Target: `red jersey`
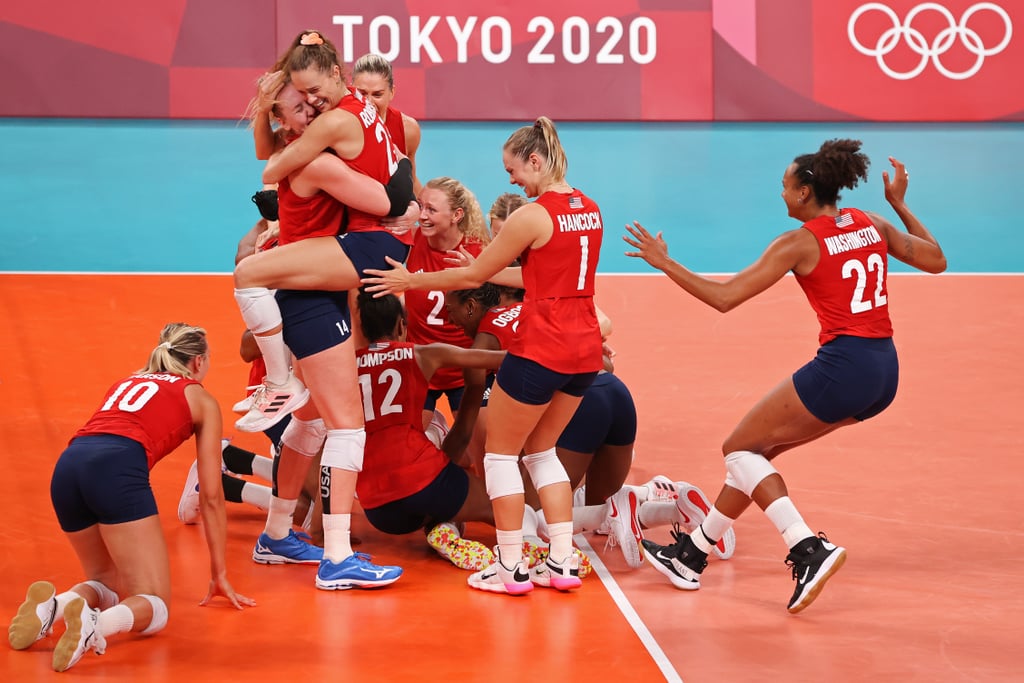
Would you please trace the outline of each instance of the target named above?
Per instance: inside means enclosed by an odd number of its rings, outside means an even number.
[[[526,292],[518,332],[508,350],[512,354],[532,360],[555,372],[566,373],[594,372],[602,369],[602,341],[593,300],[595,275],[603,234],[603,224],[600,211],[595,202],[575,189],[568,193],[546,192],[535,201],[550,214],[553,225],[552,237],[543,247],[526,249],[521,256],[522,274]]]
[[[429,441],[423,431],[422,410],[426,399],[427,381],[414,357],[414,344],[402,342],[381,342],[357,351],[357,364],[364,409],[366,440],[362,470],[357,480],[356,491],[361,504],[366,508],[374,508],[420,491],[436,477],[449,461],[446,455]]]
[[[170,453],[194,433],[191,410],[185,397],[185,388],[199,382],[181,376],[168,373],[135,374],[113,385],[107,392],[102,405],[81,429],[73,437],[102,434],[123,436],[138,442],[144,447],[150,469],[161,459]]]
[[[472,346],[472,341],[461,328],[450,322],[445,304],[445,292],[440,290],[425,291],[408,289],[405,293],[405,305],[408,317],[408,341],[418,344],[442,342],[466,348]],[[432,272],[443,271],[447,266],[444,260],[448,252],[432,248],[421,231],[416,231],[412,248],[405,264],[408,272]],[[430,389],[444,390],[463,386],[462,369],[444,367],[436,371],[429,384]],[[464,237],[456,247],[464,246],[473,256],[478,256],[484,246],[477,242],[467,242]]]
[[[892,326],[888,311],[886,286],[887,244],[867,215],[858,209],[842,209],[838,216],[821,216],[806,223],[801,227],[814,235],[819,244],[820,260],[812,272],[796,278],[816,313],[821,326],[818,342],[822,345],[841,335],[871,338],[892,337]]]
[[[500,349],[505,350],[509,348],[519,326],[519,319],[522,309],[522,303],[517,303],[510,306],[500,306],[489,309],[481,320],[477,333],[489,333],[498,339]]]
[[[385,125],[395,146],[404,154],[408,154],[406,138],[402,113],[398,110],[388,106]]]
[[[307,238],[336,235],[340,232],[345,206],[325,192],[319,191],[310,197],[302,197],[292,191],[288,179],[283,179],[278,185],[280,231],[278,241],[280,245],[299,241]]]
[[[398,166],[398,161],[395,156],[392,141],[384,123],[380,118],[374,104],[351,92],[339,102],[338,108],[348,111],[357,117],[362,125],[364,140],[362,151],[356,158],[345,161],[354,169],[386,185]],[[380,230],[387,231],[382,222],[383,218],[350,208],[348,216],[347,233]],[[411,235],[407,234],[394,236],[407,245],[412,243]]]

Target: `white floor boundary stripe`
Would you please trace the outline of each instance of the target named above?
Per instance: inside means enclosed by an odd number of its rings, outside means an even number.
[[[615,580],[587,540],[583,534],[577,534],[574,538],[577,547],[588,555],[596,575],[600,578],[606,589],[665,677],[666,681],[673,683],[683,683],[682,679],[642,620],[636,612]]]

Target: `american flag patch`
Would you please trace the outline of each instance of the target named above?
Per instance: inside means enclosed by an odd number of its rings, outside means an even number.
[[[583,209],[583,204],[582,197],[576,195],[572,195],[568,201],[568,205],[570,209]]]
[[[853,224],[853,219],[852,214],[848,213],[842,213],[836,217],[835,221],[838,228],[844,228],[849,226]]]

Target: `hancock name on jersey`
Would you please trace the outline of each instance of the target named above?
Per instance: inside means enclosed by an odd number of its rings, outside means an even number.
[[[359,368],[377,366],[389,362],[405,360],[409,360],[413,358],[413,351],[412,347],[401,347],[379,352],[368,352],[357,358]]]
[[[557,219],[560,232],[602,230],[603,228],[600,212],[594,211],[578,214],[558,214]]]
[[[853,232],[823,238],[827,247],[829,255],[833,255],[872,245],[883,241],[873,224]]]

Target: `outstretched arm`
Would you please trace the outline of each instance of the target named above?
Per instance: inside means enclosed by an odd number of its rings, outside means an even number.
[[[477,258],[464,267],[449,268],[439,271],[410,273],[403,265],[390,258],[386,259],[392,270],[365,269],[368,276],[362,279],[367,291],[378,297],[388,294],[399,294],[409,289],[445,291],[476,288],[502,270],[538,239],[550,230],[551,222],[544,209],[537,204],[528,204],[512,214],[501,231],[481,252]]]
[[[885,189],[885,197],[907,229],[907,233],[903,233],[882,217],[871,214],[876,226],[885,233],[889,252],[900,261],[926,272],[933,273],[941,273],[947,268],[946,257],[936,239],[906,205],[905,196],[909,179],[909,174],[904,164],[892,157],[888,157],[894,169],[894,175],[891,181],[888,171],[883,171],[883,181]]]
[[[190,406],[195,426],[199,481],[200,509],[210,557],[211,577],[208,594],[200,604],[207,605],[215,595],[223,595],[237,608],[255,605],[255,601],[235,592],[228,579],[225,556],[226,542],[226,516],[221,477],[221,444],[222,428],[220,408],[213,396],[199,385],[192,385],[186,388],[186,396]]]
[[[428,382],[439,367],[454,367],[487,369],[496,370],[500,365],[505,356],[505,351],[498,351],[475,348],[464,348],[444,343],[433,343],[424,345],[415,345],[414,352],[418,364]]]
[[[808,231],[801,229],[788,232],[776,238],[755,262],[737,274],[725,280],[715,280],[695,273],[669,257],[667,245],[661,232],[653,236],[638,222],[634,221],[633,225],[625,227],[632,237],[623,236],[623,240],[639,251],[625,252],[627,256],[644,259],[650,265],[663,272],[679,286],[693,296],[719,311],[726,312],[763,291],[783,277],[786,273],[795,268],[808,256],[817,254],[817,243]]]

